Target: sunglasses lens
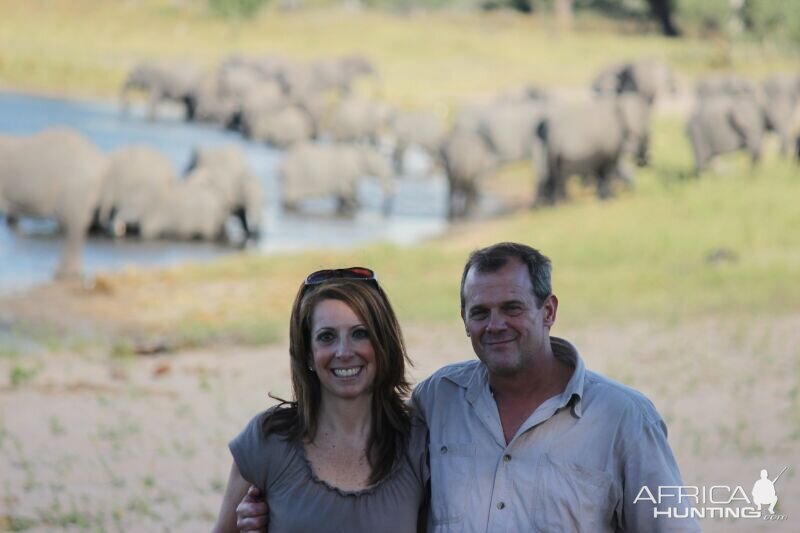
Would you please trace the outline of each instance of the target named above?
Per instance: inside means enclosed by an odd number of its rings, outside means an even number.
[[[344,269],[332,269],[316,271],[308,276],[305,281],[305,285],[312,285],[321,283],[333,279],[351,279],[376,280],[374,272],[370,269],[363,267],[352,267]]]

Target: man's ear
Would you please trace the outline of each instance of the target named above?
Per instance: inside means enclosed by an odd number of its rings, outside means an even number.
[[[469,328],[467,327],[464,309],[462,308],[460,312],[460,313],[467,337],[470,337]]]
[[[558,305],[558,299],[555,294],[550,294],[545,300],[542,307],[544,312],[543,322],[546,327],[551,328],[554,324],[556,320]]]

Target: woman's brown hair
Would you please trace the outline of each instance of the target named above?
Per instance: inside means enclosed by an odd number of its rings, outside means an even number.
[[[311,357],[311,322],[314,309],[319,302],[330,299],[341,301],[350,307],[366,327],[375,353],[376,363],[376,375],[372,388],[371,429],[367,444],[367,457],[371,467],[369,483],[374,484],[388,475],[395,463],[405,450],[410,430],[410,417],[404,401],[410,391],[410,386],[405,376],[405,366],[408,359],[400,327],[388,298],[376,280],[335,279],[316,285],[301,285],[294,302],[290,322],[290,354],[293,396],[293,401],[284,401],[270,416],[265,418],[263,426],[265,434],[276,433],[294,440],[313,440],[316,434],[321,395],[321,386],[318,376],[310,369]]]

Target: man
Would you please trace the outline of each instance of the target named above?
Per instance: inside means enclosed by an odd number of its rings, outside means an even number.
[[[411,402],[425,419],[430,430],[431,508],[428,531],[502,532],[535,531],[644,531],[698,531],[696,521],[655,516],[652,500],[635,501],[645,485],[652,494],[660,487],[684,485],[666,438],[666,426],[651,402],[640,393],[587,370],[573,345],[549,334],[557,316],[558,300],[551,290],[550,260],[534,249],[518,243],[501,243],[472,252],[465,266],[461,284],[461,317],[478,359],[444,367],[415,388]],[[266,505],[246,498],[239,508],[240,527],[265,522]],[[685,509],[684,502],[662,500],[662,504]]]

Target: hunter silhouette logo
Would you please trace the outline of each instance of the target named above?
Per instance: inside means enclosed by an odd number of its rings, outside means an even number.
[[[752,490],[753,503],[758,506],[760,512],[762,505],[769,505],[768,511],[771,515],[775,514],[774,508],[778,500],[774,485],[785,471],[789,467],[784,467],[782,471],[772,480],[769,479],[767,469],[762,469],[760,473],[760,478],[755,483]]]
[[[760,471],[760,477],[754,484],[749,497],[742,485],[678,486],[667,485],[652,487],[643,485],[634,500],[633,504],[646,504],[651,506],[654,518],[681,519],[689,518],[758,519],[768,521],[784,521],[788,519],[787,514],[776,514],[775,509],[778,500],[775,485],[789,467],[784,467],[772,480],[766,468]]]

